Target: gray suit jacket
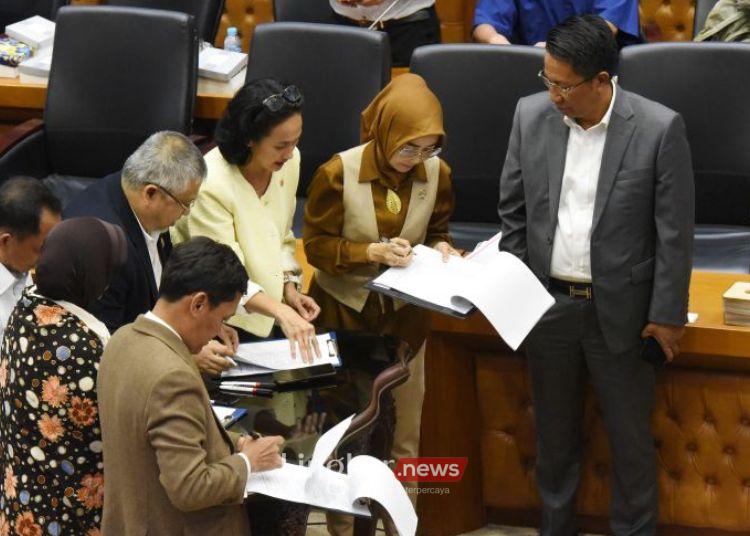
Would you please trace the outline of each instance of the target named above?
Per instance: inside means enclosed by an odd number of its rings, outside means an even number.
[[[679,114],[659,104],[618,88],[607,133],[596,194],[591,239],[591,269],[596,311],[606,343],[611,352],[620,353],[640,344],[640,333],[648,322],[681,325],[686,322],[689,283],[691,270],[694,215],[694,185],[691,158],[683,120]],[[569,130],[545,92],[522,98],[517,105],[507,154],[501,178],[499,210],[502,232],[500,249],[515,254],[526,263],[544,284],[548,284]]]

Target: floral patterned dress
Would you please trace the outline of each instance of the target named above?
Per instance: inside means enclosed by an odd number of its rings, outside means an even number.
[[[103,345],[100,338],[78,317],[52,301],[34,294],[33,287],[26,290],[11,316],[4,334],[0,359],[0,536],[56,536],[60,535],[99,536],[103,498],[102,447],[95,382]]]

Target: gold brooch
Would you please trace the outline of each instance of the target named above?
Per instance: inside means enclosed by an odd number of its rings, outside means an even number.
[[[402,207],[402,203],[398,195],[392,190],[388,188],[386,199],[386,209],[393,214],[399,214]]]

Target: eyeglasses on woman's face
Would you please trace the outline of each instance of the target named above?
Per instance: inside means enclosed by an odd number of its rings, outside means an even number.
[[[423,161],[438,155],[442,152],[442,148],[434,146],[423,148],[418,147],[410,144],[406,144],[399,150],[398,155],[401,157],[412,159],[418,158]]]

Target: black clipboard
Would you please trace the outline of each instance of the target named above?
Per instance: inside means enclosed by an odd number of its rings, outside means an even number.
[[[382,294],[423,308],[441,313],[459,319],[466,319],[476,311],[476,307],[472,305],[472,308],[466,313],[461,313],[455,310],[432,303],[394,289],[375,284],[371,280],[363,286],[368,290]]]

